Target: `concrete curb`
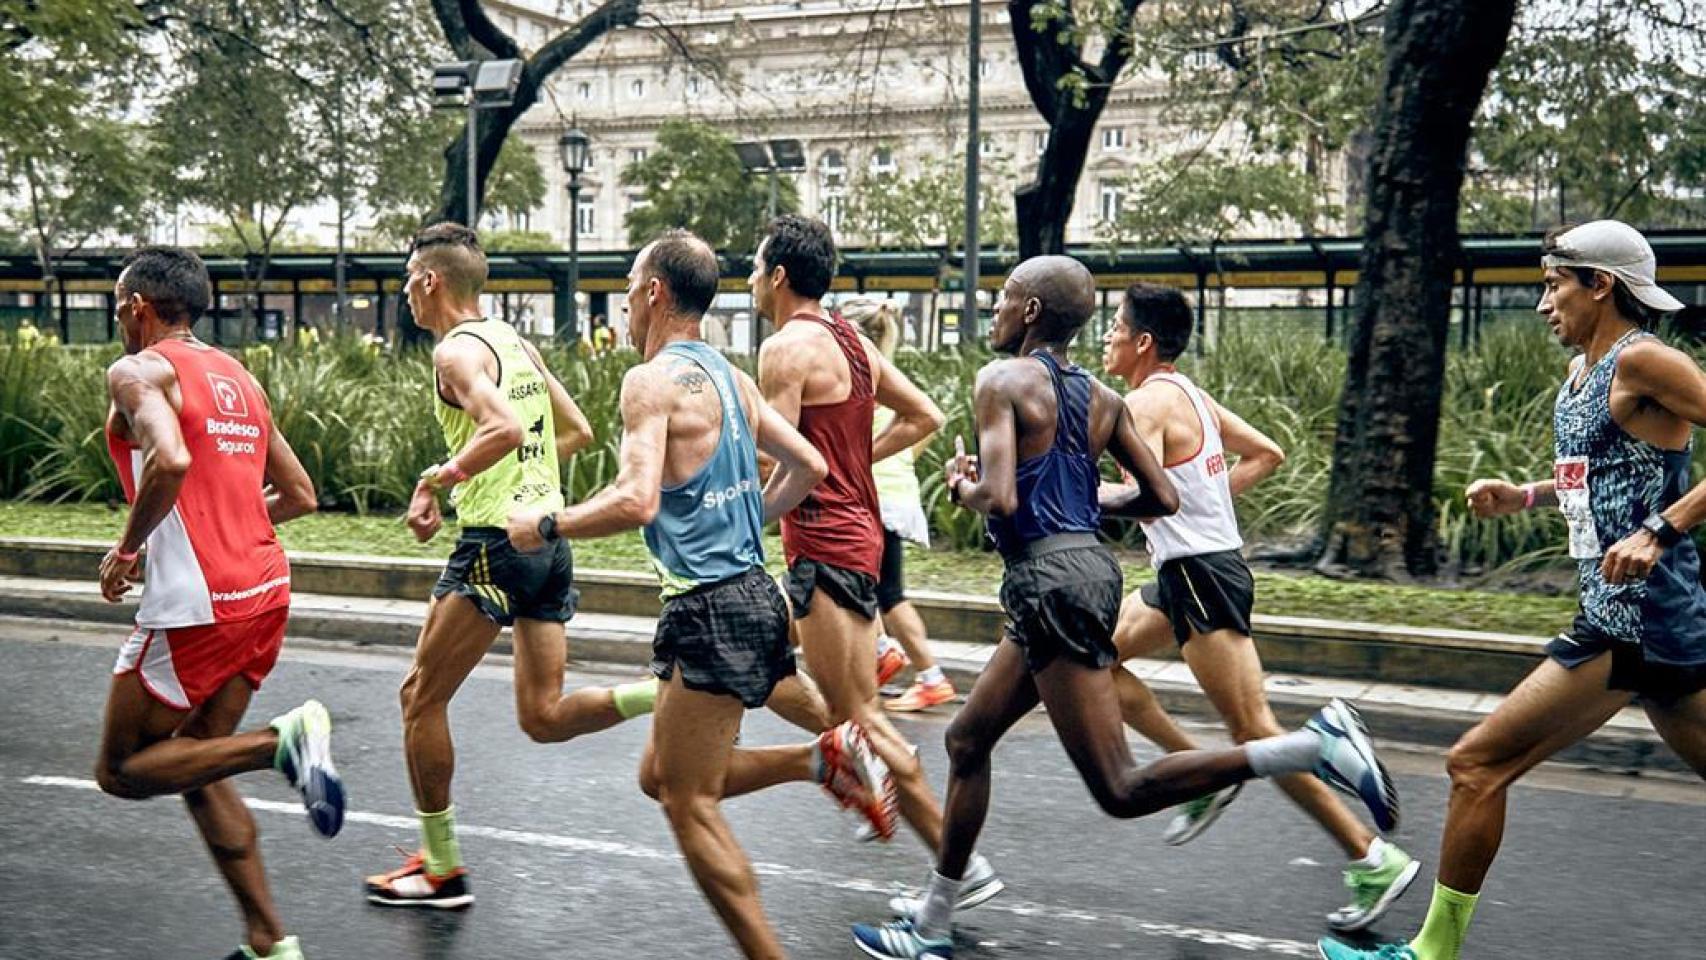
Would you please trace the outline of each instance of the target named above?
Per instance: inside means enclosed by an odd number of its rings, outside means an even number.
[[[1256,614],[1252,625],[1265,664],[1271,671],[1356,680],[1375,677],[1384,682],[1488,693],[1507,692],[1543,659],[1545,638],[1441,629],[1431,629]],[[438,560],[292,552],[293,591],[307,594],[411,600],[427,597],[443,565]],[[78,580],[90,578],[107,544],[48,538],[0,538],[0,575]],[[1005,618],[995,597],[910,590],[909,595],[932,637],[990,643],[1000,636]],[[575,571],[583,612],[655,619],[660,609],[656,579],[649,573],[583,569]]]
[[[1381,740],[1446,748],[1489,713],[1500,697],[1475,693],[1362,682],[1276,672],[1268,677],[1267,696],[1283,726],[1297,726],[1331,697],[1352,698]],[[422,601],[380,600],[298,593],[294,596],[289,631],[294,636],[361,645],[408,647],[414,645],[425,606]],[[106,604],[87,582],[15,578],[0,578],[0,615],[113,624],[126,629],[134,620],[135,602]],[[1620,774],[1690,774],[1635,711],[1627,711],[1602,730],[1555,759]],[[570,653],[575,661],[642,667],[650,661],[653,624],[649,617],[587,612],[577,616],[570,626]],[[1176,716],[1215,722],[1213,709],[1182,663],[1151,660],[1126,665],[1149,685],[1165,708]],[[962,693],[971,690],[992,648],[988,644],[932,641],[939,664]],[[511,651],[507,631],[495,647],[501,654]]]

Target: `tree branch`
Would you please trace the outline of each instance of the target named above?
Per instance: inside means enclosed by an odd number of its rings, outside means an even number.
[[[637,25],[639,17],[641,0],[608,0],[583,18],[579,23],[555,37],[536,53],[528,63],[528,69],[542,85],[544,79],[587,46],[611,30]],[[462,0],[468,4],[474,0]]]
[[[514,59],[522,57],[522,53],[516,42],[493,23],[478,0],[459,0],[463,21],[472,39],[486,49],[496,59]]]
[[[1068,46],[1057,39],[1053,25],[1039,34],[1033,17],[1044,0],[1009,0],[1009,15],[1020,65],[1027,92],[1040,115],[1051,120],[1058,115],[1062,96],[1058,82],[1066,76],[1077,59],[1080,48]],[[1070,5],[1063,5],[1065,21],[1057,29],[1075,31]]]
[[[479,51],[465,21],[459,0],[431,0],[431,6],[445,38],[454,53],[462,60],[471,60],[478,59]]]

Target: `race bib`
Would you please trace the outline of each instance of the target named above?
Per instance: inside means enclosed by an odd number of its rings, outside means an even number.
[[[1603,553],[1592,511],[1588,459],[1584,457],[1559,458],[1555,463],[1555,492],[1562,512],[1567,522],[1569,535],[1569,555],[1576,560],[1599,558]]]

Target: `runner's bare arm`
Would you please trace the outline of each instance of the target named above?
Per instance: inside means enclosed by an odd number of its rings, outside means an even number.
[[[559,460],[566,460],[589,445],[595,438],[589,423],[585,416],[564,386],[547,367],[533,343],[523,339],[522,344],[546,382],[552,408],[556,451]]]
[[[618,475],[611,484],[582,502],[555,513],[558,535],[568,538],[592,538],[606,536],[645,525],[651,521],[659,508],[670,413],[679,389],[669,372],[646,363],[630,369],[624,378],[620,400],[623,431],[620,446]],[[508,530],[512,543],[520,549],[532,549],[544,543],[537,530],[542,511],[520,511],[511,515]]]
[[[476,431],[465,446],[452,457],[464,473],[472,477],[489,468],[520,446],[524,439],[522,428],[486,368],[486,362],[491,356],[489,349],[471,337],[459,336],[446,338],[434,350],[434,362],[439,382],[447,397],[455,401],[476,424]]]
[[[1177,491],[1163,469],[1160,461],[1140,434],[1131,412],[1122,401],[1118,404],[1116,421],[1106,449],[1135,482],[1135,486],[1103,491],[1099,499],[1103,510],[1111,515],[1140,519],[1147,519],[1175,514],[1180,506]],[[1104,390],[1108,388],[1096,386],[1092,389]]]
[[[1276,472],[1286,459],[1286,454],[1279,444],[1216,401],[1209,400],[1219,421],[1223,447],[1239,458],[1237,464],[1228,477],[1232,495],[1238,497]]]
[[[182,434],[177,411],[173,408],[167,392],[175,375],[167,362],[153,354],[145,353],[121,358],[108,369],[108,386],[115,408],[128,421],[130,437],[141,447],[142,467],[136,478],[136,494],[117,548],[124,553],[133,553],[140,549],[156,526],[171,512],[192,461]]]
[[[920,443],[941,429],[946,419],[937,404],[912,383],[889,359],[876,349],[867,346],[867,351],[877,363],[875,398],[878,403],[894,411],[896,416],[873,441],[872,461],[877,462]]]
[[[312,480],[282,433],[274,425],[270,431],[266,456],[266,477],[265,498],[270,522],[275,525],[317,511],[317,499]]]
[[[755,440],[760,452],[775,462],[776,466],[765,483],[763,491],[764,523],[769,524],[800,503],[828,473],[827,463],[816,448],[799,433],[797,429],[765,402],[756,385],[743,372],[734,372],[748,409],[756,413],[752,419],[757,425]]]
[[[797,427],[808,368],[801,351],[787,349],[793,339],[783,332],[764,340],[759,352],[757,382],[766,403],[790,424]]]
[[[1619,358],[1616,377],[1639,394],[1695,427],[1706,427],[1706,375],[1686,353],[1658,343],[1633,343]],[[1688,530],[1706,520],[1706,481],[1702,481],[1664,512],[1667,521],[1678,530]]]
[[[951,458],[946,466],[950,496],[956,496],[961,506],[982,514],[1005,517],[1016,512],[1018,505],[1016,472],[1017,442],[1014,391],[1023,385],[1015,380],[1015,372],[1006,361],[997,361],[986,366],[978,373],[974,387],[974,414],[978,435],[977,464],[961,463],[959,457]]]

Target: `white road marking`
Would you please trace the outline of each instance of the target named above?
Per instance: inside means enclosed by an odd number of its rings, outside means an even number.
[[[1109,925],[1143,935],[1233,948],[1243,951],[1284,957],[1313,958],[1319,956],[1313,944],[1148,920],[1119,914],[1095,913],[1004,896],[979,907],[977,911]],[[627,843],[458,823],[456,832],[463,837],[477,837],[532,847],[655,862],[679,861],[678,852]],[[896,893],[893,882],[843,877],[819,870],[755,861],[752,868],[760,875],[846,891],[882,895]],[[419,825],[415,817],[351,811],[345,814],[345,823],[357,823],[415,833]],[[93,780],[58,776],[36,775],[21,778],[21,782],[31,785],[98,791],[100,786]],[[245,798],[250,809],[303,817],[300,804]]]

